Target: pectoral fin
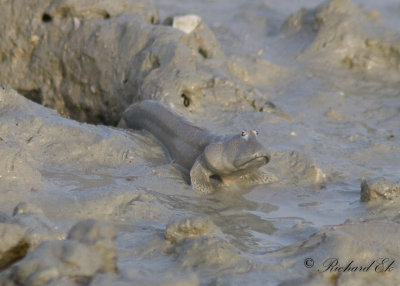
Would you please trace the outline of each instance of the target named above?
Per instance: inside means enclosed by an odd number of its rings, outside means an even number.
[[[274,174],[266,172],[260,170],[256,170],[248,174],[241,176],[240,181],[251,184],[265,184],[275,182],[279,179],[274,175]]]
[[[215,189],[214,185],[210,182],[210,177],[212,174],[210,171],[205,165],[204,159],[203,159],[201,155],[195,162],[191,169],[190,174],[191,183],[194,190],[204,193],[211,193],[215,191]]]

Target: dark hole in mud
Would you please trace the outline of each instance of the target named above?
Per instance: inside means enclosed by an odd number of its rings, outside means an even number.
[[[158,57],[156,55],[154,58],[153,56],[152,63],[152,70],[155,69],[159,68],[161,65]]]
[[[111,17],[109,13],[106,12],[103,17],[105,18],[103,19],[110,19],[110,17]]]
[[[94,120],[97,124],[105,124],[103,123],[108,122],[106,117],[102,114],[97,114]]]
[[[42,16],[42,21],[46,23],[47,23],[51,22],[53,18],[52,17],[52,16],[46,13],[45,12]]]
[[[162,24],[166,26],[172,26],[173,22],[173,17],[170,16],[168,17],[164,20]]]
[[[183,104],[185,107],[189,107],[189,106],[191,103],[191,99],[184,93],[182,93],[181,96],[183,99]]]
[[[201,56],[206,59],[210,57],[209,56],[208,52],[204,49],[200,47],[199,47],[198,51]]]
[[[42,92],[41,89],[35,89],[29,90],[17,89],[18,93],[22,94],[25,97],[39,104],[42,104],[43,102]]]
[[[263,106],[259,107],[258,106],[255,100],[253,100],[253,102],[251,104],[255,110],[258,110],[260,112],[267,112],[272,113],[278,109],[276,105],[272,102],[267,100],[268,101],[265,101]]]
[[[276,109],[277,107],[273,102],[269,101],[265,101],[266,106],[270,107],[272,109]]]
[[[0,271],[7,268],[16,262],[20,260],[25,257],[27,253],[30,246],[30,245],[27,241],[23,239],[17,245],[3,253],[2,257],[0,261]]]
[[[222,180],[220,176],[216,175],[211,175],[210,178],[211,179],[221,182]]]

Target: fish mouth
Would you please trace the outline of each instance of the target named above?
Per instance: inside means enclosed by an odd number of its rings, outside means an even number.
[[[241,169],[258,168],[266,164],[270,161],[270,155],[268,154],[264,154],[266,155],[262,155],[254,157],[251,159],[241,164],[240,163],[239,169]]]

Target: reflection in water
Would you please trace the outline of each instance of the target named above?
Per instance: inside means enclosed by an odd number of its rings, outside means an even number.
[[[239,192],[233,192],[223,191],[204,197],[196,197],[172,196],[152,191],[148,191],[175,210],[179,209],[188,211],[199,217],[207,217],[227,235],[231,243],[241,250],[252,252],[252,249],[259,251],[262,249],[267,250],[276,249],[276,245],[269,245],[268,237],[273,234],[276,230],[272,222],[257,215],[258,212],[269,213],[278,209],[280,207],[267,203],[258,203],[247,200],[243,195],[252,189],[243,189]]]

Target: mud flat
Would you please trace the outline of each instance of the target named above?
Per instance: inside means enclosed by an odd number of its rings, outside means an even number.
[[[3,33],[0,52],[0,285],[253,285],[333,285],[398,284],[400,270],[398,197],[400,178],[400,48],[398,20],[394,15],[400,8],[396,1],[368,1],[365,7],[347,0],[316,1],[305,0],[289,6],[281,1],[223,1],[200,3],[182,1],[84,1],[64,0],[50,1],[9,1],[1,2],[0,21]],[[133,102],[149,98],[161,101],[199,125],[222,134],[236,133],[244,129],[259,129],[259,140],[272,152],[271,161],[263,169],[276,179],[271,184],[248,187],[234,184],[206,197],[194,192],[167,157],[162,147],[151,135],[115,127],[124,109]]]

